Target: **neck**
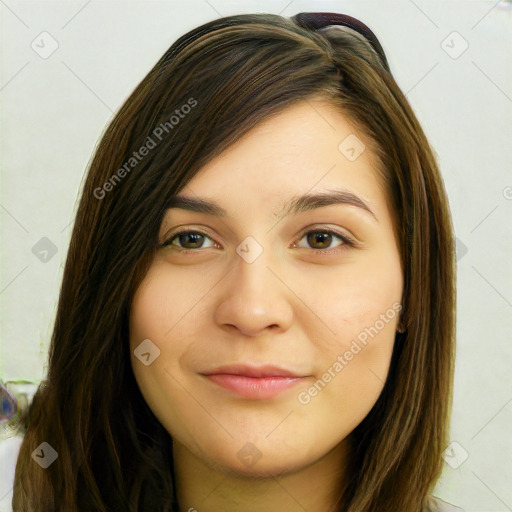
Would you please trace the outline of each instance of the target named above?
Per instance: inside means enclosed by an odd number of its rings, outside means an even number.
[[[242,475],[229,468],[214,467],[193,454],[183,445],[176,441],[173,442],[173,454],[177,491],[177,497],[181,512],[267,512],[271,510],[285,510],[289,512],[302,512],[306,510],[314,512],[334,512],[338,496],[346,480],[346,471],[348,451],[348,440],[347,438],[320,459],[307,466],[296,470],[277,473],[270,471],[263,474]]]

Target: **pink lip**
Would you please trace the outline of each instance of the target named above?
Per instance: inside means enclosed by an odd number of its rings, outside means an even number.
[[[203,374],[212,382],[223,388],[234,392],[241,396],[251,399],[267,399],[275,396],[287,389],[302,381],[306,376],[299,375],[278,367],[269,365],[258,367],[243,365],[233,365],[221,367]]]

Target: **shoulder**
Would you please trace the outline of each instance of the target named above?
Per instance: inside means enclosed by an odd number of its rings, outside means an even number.
[[[434,496],[430,496],[428,505],[421,512],[463,512],[465,511],[461,508],[451,504],[439,498]]]

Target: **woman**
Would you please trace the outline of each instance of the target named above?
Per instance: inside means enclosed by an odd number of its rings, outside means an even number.
[[[210,22],[182,36],[162,57],[120,109],[103,136],[88,171],[69,248],[50,351],[49,370],[32,403],[28,425],[16,468],[13,509],[26,511],[269,511],[421,512],[453,509],[430,494],[443,469],[441,455],[447,444],[452,388],[455,334],[454,237],[446,194],[433,152],[409,104],[392,77],[383,49],[371,31],[357,19],[334,13],[301,13],[289,19],[270,14],[236,15]]]

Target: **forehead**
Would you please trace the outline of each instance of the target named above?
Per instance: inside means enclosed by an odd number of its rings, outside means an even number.
[[[302,100],[260,123],[219,155],[204,166],[176,196],[190,198],[195,196],[217,198],[215,202],[238,211],[243,205],[246,209],[272,210],[273,215],[284,215],[301,203],[301,196],[317,192],[340,191],[345,194],[346,202],[360,202],[359,206],[375,213],[386,200],[380,177],[379,162],[370,149],[368,137],[359,129],[335,106],[323,100]],[[229,211],[216,211],[216,215],[229,214]]]

